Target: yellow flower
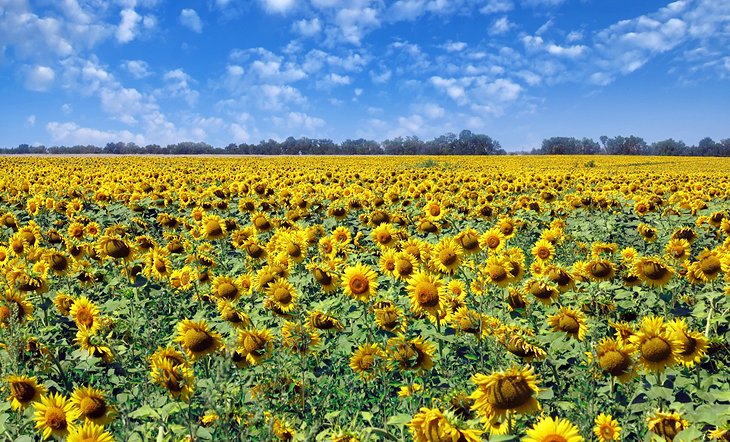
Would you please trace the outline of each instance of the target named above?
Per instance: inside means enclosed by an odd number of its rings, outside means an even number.
[[[175,341],[181,345],[191,360],[195,361],[201,357],[214,352],[223,346],[219,333],[210,330],[208,324],[205,320],[195,321],[189,319],[185,319],[178,323]]]
[[[413,438],[414,442],[441,442],[446,441],[469,442],[481,442],[482,430],[459,428],[462,427],[456,421],[456,419],[446,415],[437,408],[430,408],[422,407],[407,426]]]
[[[363,344],[354,351],[350,359],[349,364],[350,368],[362,378],[366,380],[373,379],[382,368],[382,362],[385,358],[385,354],[378,344],[374,343],[375,344]]]
[[[81,426],[77,426],[70,430],[69,434],[65,442],[114,442],[114,438],[110,433],[105,431],[103,426],[95,424],[92,422],[86,421]]]
[[[22,410],[28,407],[31,403],[39,400],[41,396],[45,394],[46,390],[44,386],[38,384],[36,377],[31,377],[19,375],[11,375],[6,378],[9,385],[10,394],[7,399],[11,402],[11,409],[14,411]]]
[[[114,408],[107,403],[104,393],[101,390],[86,386],[88,387],[77,387],[74,391],[71,397],[71,402],[78,411],[81,418],[98,425],[106,425],[113,419],[114,413]]]
[[[678,354],[680,350],[680,344],[664,323],[663,318],[655,316],[649,316],[642,319],[641,326],[638,332],[630,338],[630,342],[637,348],[639,357],[639,363],[646,369],[651,371],[660,372],[676,363]]]
[[[582,311],[573,309],[566,307],[561,307],[560,311],[556,314],[548,316],[548,322],[555,331],[565,332],[569,336],[581,341],[584,339],[587,332],[587,327],[585,319],[585,316]]]
[[[439,317],[445,310],[445,289],[441,280],[438,276],[420,272],[414,275],[408,282],[409,284],[407,289],[410,296],[411,304],[411,310],[416,313],[425,313],[435,318]]]
[[[376,294],[378,286],[377,275],[372,269],[362,264],[356,264],[356,265],[345,269],[342,279],[342,285],[346,294],[365,303]]]
[[[648,424],[648,429],[655,434],[664,437],[667,441],[672,442],[677,434],[688,427],[689,423],[677,412],[667,413],[657,411],[654,415],[647,418]]]
[[[36,409],[33,420],[36,422],[35,428],[41,433],[44,440],[48,439],[52,436],[58,438],[67,436],[70,430],[76,429],[73,421],[79,417],[78,412],[67,398],[59,393],[41,397],[39,402],[34,402],[32,406]]]
[[[554,259],[555,255],[555,249],[554,245],[550,242],[544,239],[541,239],[536,242],[534,246],[531,250],[531,253],[535,259],[539,262],[543,263]]]
[[[580,436],[579,429],[567,419],[544,417],[531,428],[526,431],[526,437],[522,438],[522,442],[583,442],[584,438]]]
[[[594,421],[595,425],[593,431],[600,442],[619,441],[622,428],[619,426],[618,421],[614,419],[610,414],[600,413]]]
[[[469,397],[475,401],[473,407],[482,417],[504,416],[508,413],[517,413],[522,414],[535,412],[539,410],[540,406],[535,396],[540,392],[537,386],[537,379],[531,366],[520,368],[515,366],[505,371],[495,372],[489,375],[478,373],[471,377],[471,381],[476,384],[476,389]]]
[[[632,355],[636,350],[633,345],[619,341],[613,338],[605,338],[597,345],[596,355],[597,363],[603,372],[615,377],[621,382],[627,382],[636,376]]]

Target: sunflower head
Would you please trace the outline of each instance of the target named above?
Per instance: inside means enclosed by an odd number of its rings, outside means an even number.
[[[376,294],[378,286],[377,275],[371,268],[362,264],[357,264],[354,266],[346,268],[342,277],[342,285],[346,294],[365,303]]]
[[[194,362],[201,357],[214,352],[223,346],[220,334],[211,330],[205,320],[195,321],[189,319],[185,319],[178,324],[177,331],[177,335],[175,339],[185,350],[189,358]]]
[[[45,394],[46,390],[44,386],[38,384],[36,377],[31,377],[19,375],[11,375],[7,377],[8,387],[10,394],[7,399],[11,401],[11,408],[15,411],[22,410],[28,407],[31,403],[39,400],[41,396]]]
[[[515,366],[505,371],[497,372],[487,375],[477,373],[470,380],[476,384],[476,389],[469,397],[475,401],[472,407],[479,414],[484,417],[503,416],[509,412],[521,414],[537,411],[541,408],[535,396],[540,392],[537,386],[537,378],[534,374],[532,367],[528,366],[523,368]]]

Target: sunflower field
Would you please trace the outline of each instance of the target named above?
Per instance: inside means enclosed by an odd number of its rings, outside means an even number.
[[[334,157],[242,158],[44,157],[0,158],[0,440],[23,442],[52,439],[74,442],[146,441],[516,441],[529,442],[730,440],[730,159],[632,157],[525,157]]]

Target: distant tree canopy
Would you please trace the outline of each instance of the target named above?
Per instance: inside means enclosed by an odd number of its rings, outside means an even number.
[[[154,144],[140,146],[134,143],[114,142],[101,147],[91,145],[51,146],[20,144],[16,147],[0,149],[1,154],[110,154],[133,155],[147,154],[158,155],[391,155],[506,155],[499,142],[484,134],[476,134],[464,129],[459,134],[449,133],[437,137],[429,141],[425,141],[416,136],[397,137],[379,142],[363,139],[347,139],[338,144],[329,139],[297,138],[289,137],[280,142],[272,139],[261,141],[257,144],[233,143],[221,148],[202,142],[186,141],[165,146]],[[554,137],[544,139],[541,146],[527,153],[549,155],[589,155],[598,154],[621,155],[651,155],[730,156],[730,137],[717,142],[708,137],[702,138],[695,147],[670,138],[648,145],[644,139],[633,135],[610,137],[604,135],[599,138],[600,143],[590,138]]]
[[[671,138],[653,143],[649,145],[643,138],[632,135],[627,137],[623,136],[609,137],[604,135],[599,138],[600,144],[589,138],[555,137],[544,139],[540,148],[531,150],[533,154],[554,155],[577,154],[587,155],[596,154],[621,155],[654,155],[677,156],[730,156],[730,138],[715,142],[710,137],[701,139],[697,146],[688,146],[682,141],[677,141]]]

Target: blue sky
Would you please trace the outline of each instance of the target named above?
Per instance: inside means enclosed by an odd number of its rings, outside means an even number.
[[[0,146],[12,147],[22,143],[53,145],[96,144],[118,141],[164,145],[181,141],[204,141],[217,146],[287,136],[344,139],[362,137],[375,140],[412,135],[427,139],[464,129],[493,136],[507,151],[538,147],[544,137],[557,136],[638,135],[651,142],[673,137],[694,145],[706,135],[717,140],[730,137],[730,0],[684,0],[673,2],[650,0],[229,0],[184,1],[133,0],[0,0]]]

